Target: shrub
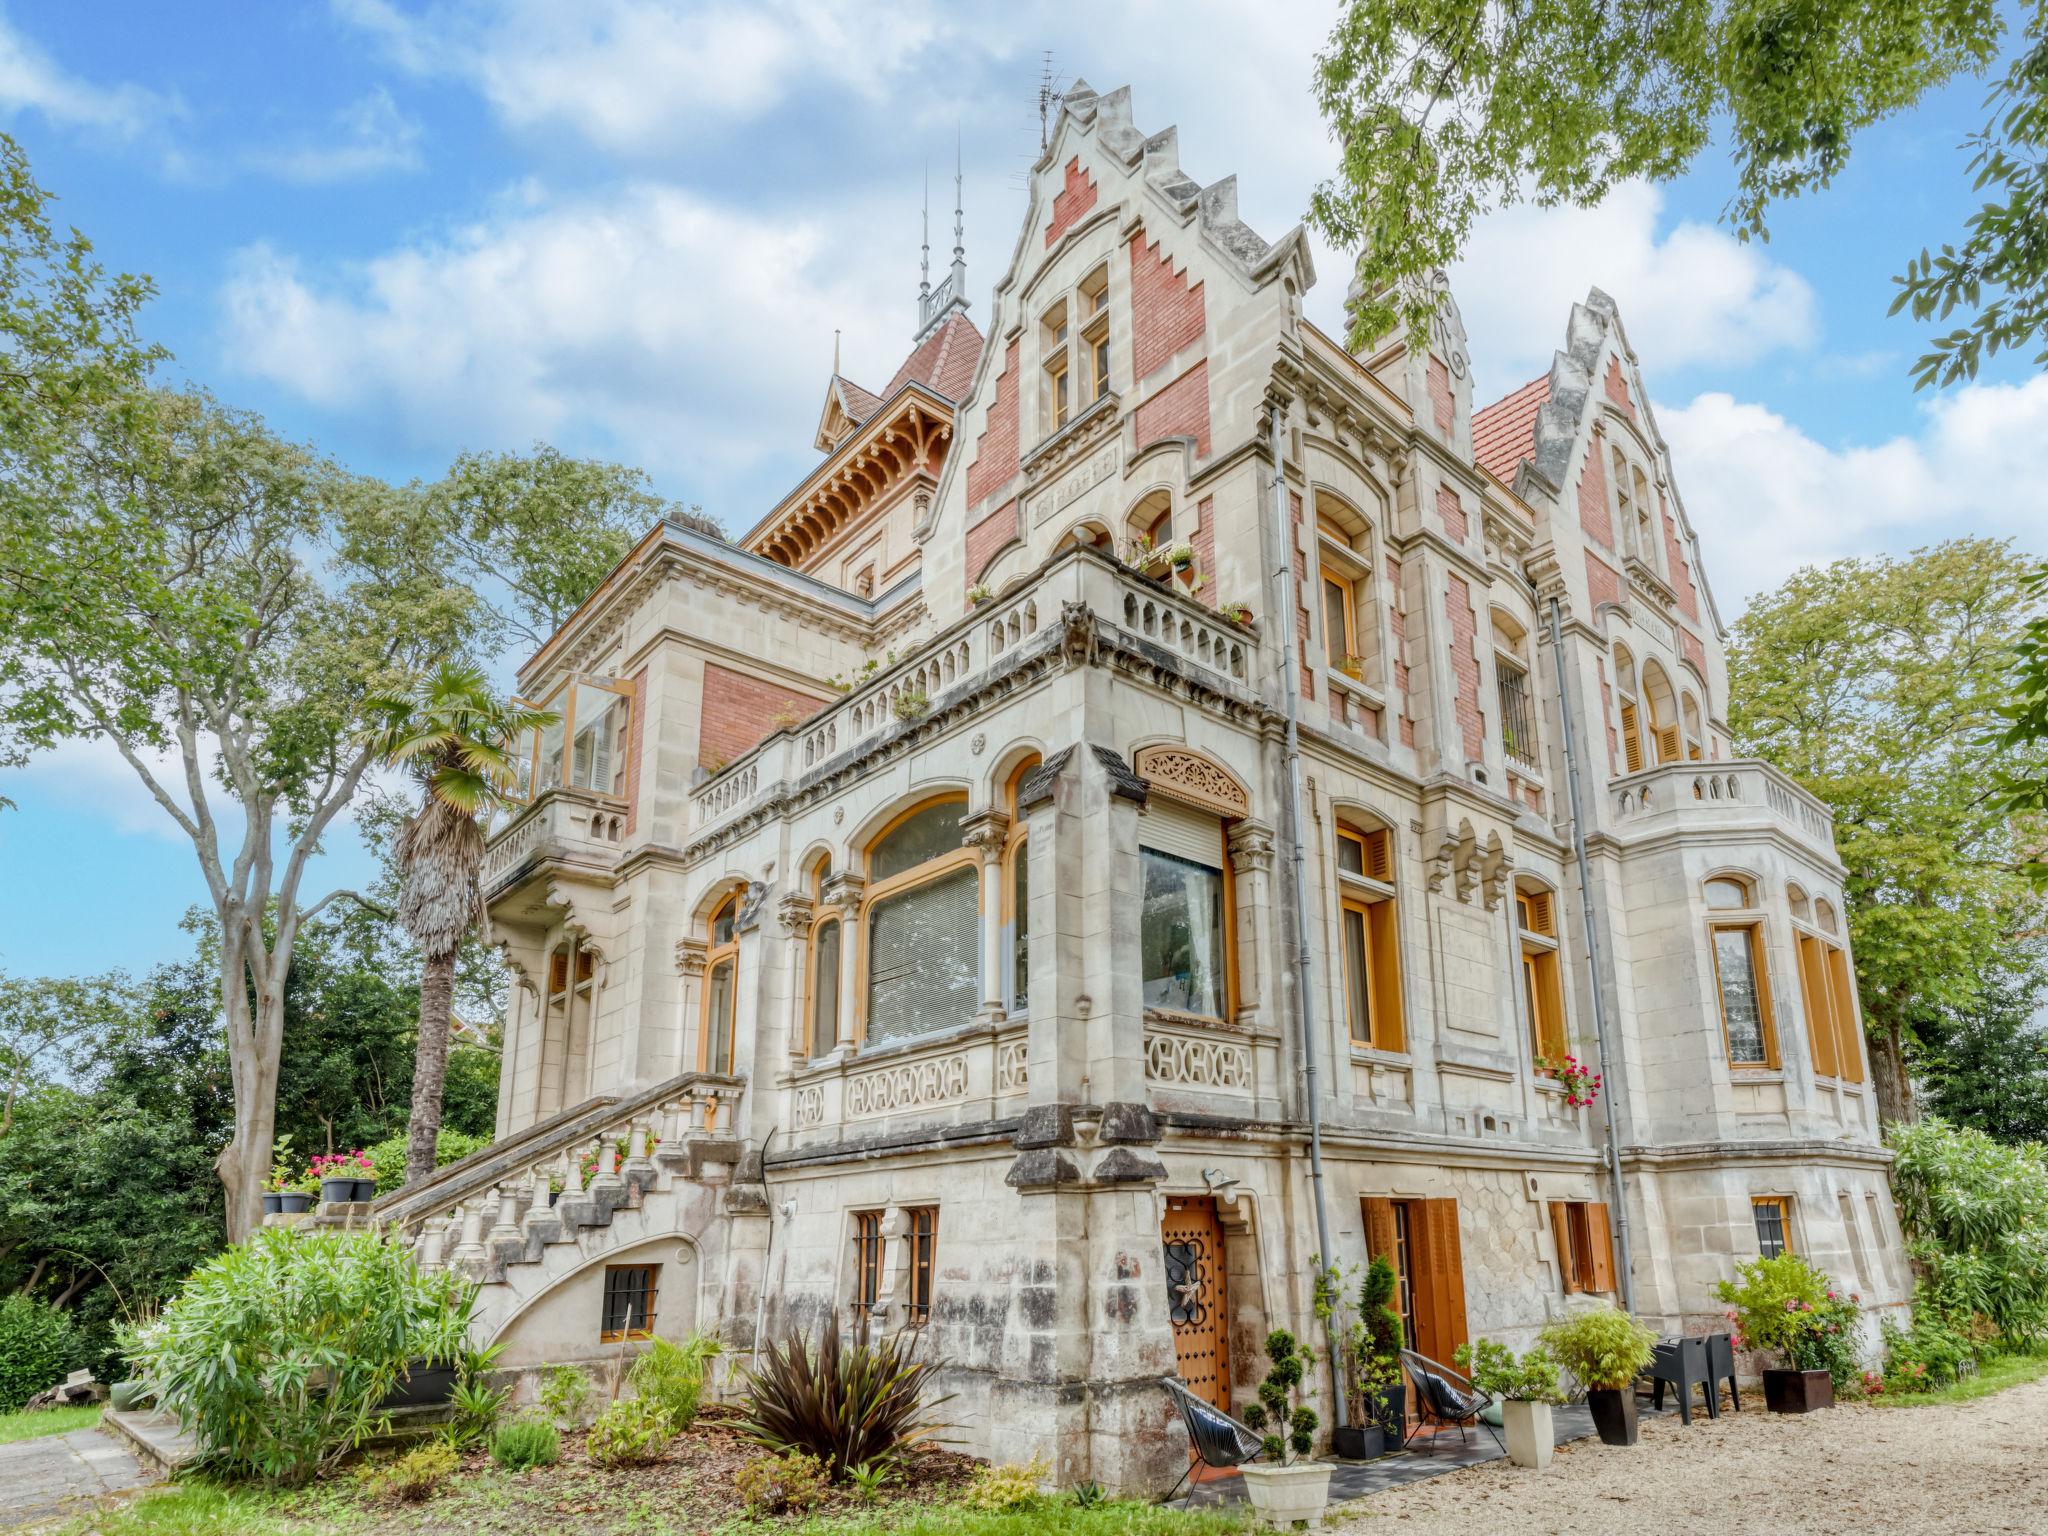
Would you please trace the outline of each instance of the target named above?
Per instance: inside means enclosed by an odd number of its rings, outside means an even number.
[[[1630,1314],[1605,1304],[1554,1322],[1541,1331],[1540,1341],[1557,1363],[1587,1389],[1627,1389],[1637,1374],[1650,1363],[1658,1336]]]
[[[558,1427],[571,1430],[580,1428],[593,1390],[591,1379],[581,1368],[571,1365],[561,1365],[550,1369],[539,1390],[539,1401],[544,1412]]]
[[[1738,1266],[1736,1280],[1719,1282],[1718,1295],[1730,1306],[1741,1347],[1777,1352],[1792,1370],[1827,1370],[1838,1389],[1847,1390],[1858,1380],[1858,1296],[1836,1291],[1825,1274],[1814,1269],[1800,1256],[1788,1253],[1772,1258],[1760,1258]]]
[[[1931,1117],[1913,1125],[1893,1125],[1885,1132],[1895,1154],[1891,1180],[1902,1226],[1937,1304],[1948,1315],[1987,1314],[2010,1343],[2025,1346],[2048,1332],[2048,1151],[2038,1146],[2010,1146]]]
[[[553,1422],[539,1416],[523,1416],[499,1427],[491,1442],[491,1453],[495,1462],[504,1469],[516,1472],[554,1464],[560,1457],[560,1433]]]
[[[463,1446],[486,1441],[497,1426],[511,1395],[511,1388],[492,1388],[480,1380],[460,1382],[454,1389],[449,1400],[454,1413],[447,1426],[447,1436],[451,1444]]]
[[[757,1457],[743,1465],[733,1478],[734,1489],[752,1515],[756,1517],[806,1511],[821,1502],[830,1484],[824,1465],[815,1457],[794,1452],[778,1455]]]
[[[686,1430],[695,1421],[709,1363],[720,1351],[720,1344],[713,1335],[699,1331],[680,1344],[659,1337],[652,1340],[650,1348],[635,1361],[628,1376],[638,1396],[654,1400],[664,1408],[675,1432]]]
[[[1035,1455],[1027,1464],[999,1466],[986,1464],[976,1467],[961,1495],[961,1501],[974,1509],[986,1512],[999,1512],[1017,1509],[1035,1502],[1040,1495],[1040,1486],[1049,1474],[1049,1467],[1041,1457]]]
[[[377,1193],[383,1196],[404,1184],[408,1138],[400,1133],[368,1148],[368,1156],[375,1176]],[[472,1154],[490,1144],[491,1137],[470,1135],[457,1131],[444,1129],[439,1132],[436,1145],[436,1167],[444,1167]]]
[[[1272,1367],[1258,1389],[1258,1401],[1245,1407],[1244,1422],[1256,1432],[1271,1424],[1273,1432],[1264,1437],[1263,1450],[1269,1462],[1286,1463],[1289,1447],[1298,1458],[1310,1455],[1319,1418],[1313,1409],[1298,1400],[1299,1388],[1314,1357],[1285,1328],[1270,1332],[1264,1345]]]
[[[382,1233],[296,1232],[271,1227],[197,1269],[162,1315],[153,1355],[144,1363],[161,1401],[197,1437],[202,1459],[216,1474],[293,1484],[309,1479],[322,1465],[359,1446],[383,1421],[377,1409],[411,1359],[445,1361],[460,1358],[474,1299],[474,1286],[454,1271],[421,1272],[408,1252]]]
[[[916,1359],[917,1335],[900,1334],[883,1341],[872,1341],[864,1330],[850,1342],[844,1339],[836,1314],[829,1317],[816,1343],[791,1328],[763,1351],[761,1364],[747,1374],[748,1398],[740,1432],[772,1452],[804,1452],[820,1459],[834,1482],[844,1480],[850,1467],[897,1455],[912,1444],[936,1435],[943,1427],[929,1413],[952,1396],[926,1400],[940,1361]]]
[[[20,1410],[29,1398],[62,1380],[72,1367],[78,1346],[70,1316],[39,1299],[15,1294],[0,1300],[0,1413]]]
[[[409,1502],[421,1502],[432,1496],[442,1483],[459,1470],[460,1458],[454,1447],[444,1440],[430,1438],[393,1461],[366,1474],[365,1480],[371,1492]]]
[[[1468,1375],[1475,1391],[1508,1400],[1560,1404],[1567,1400],[1556,1363],[1541,1343],[1519,1357],[1502,1343],[1482,1339],[1458,1346],[1453,1362]]]
[[[648,1399],[634,1398],[617,1401],[605,1409],[593,1423],[586,1442],[586,1453],[592,1462],[603,1467],[639,1466],[659,1459],[666,1450],[673,1432],[665,1411],[660,1405]]]
[[[850,1467],[847,1474],[862,1505],[873,1505],[879,1500],[883,1487],[899,1479],[897,1469],[889,1460],[879,1460]]]

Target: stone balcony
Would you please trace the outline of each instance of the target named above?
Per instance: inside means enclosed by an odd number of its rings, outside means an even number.
[[[615,864],[624,841],[627,813],[624,803],[590,790],[563,787],[544,791],[490,835],[480,875],[485,899],[494,901],[515,889],[539,870],[566,865],[592,872],[608,872]]]
[[[1831,810],[1773,766],[1757,759],[1722,762],[1691,761],[1668,763],[1614,781],[1609,788],[1610,827],[1627,844],[1669,833],[1749,831],[1774,827],[1830,864],[1837,862]]]

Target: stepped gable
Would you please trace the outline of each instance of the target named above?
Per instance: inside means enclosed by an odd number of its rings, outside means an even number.
[[[970,318],[956,310],[914,348],[879,397],[868,396],[875,406],[892,397],[907,383],[916,382],[952,402],[958,403],[970,389],[984,340]]]
[[[1513,486],[1520,464],[1533,454],[1536,418],[1549,393],[1549,376],[1545,374],[1473,414],[1472,423],[1474,457],[1478,464],[1504,483]]]

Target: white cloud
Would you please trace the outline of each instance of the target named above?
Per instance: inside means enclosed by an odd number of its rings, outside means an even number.
[[[1657,421],[1671,448],[1678,481],[1726,617],[1732,617],[1749,597],[1778,585],[1799,566],[1973,535],[2012,537],[2035,555],[2048,554],[2048,498],[2039,481],[2038,446],[2048,440],[2048,375],[2013,385],[1969,385],[1923,406],[1918,432],[1867,445],[1826,446],[1774,411],[1718,392],[1702,394],[1682,409],[1658,408]]]
[[[418,170],[423,164],[419,151],[420,125],[402,113],[387,90],[380,87],[335,114],[332,137],[323,142],[253,152],[246,156],[251,167],[288,181],[306,184],[325,184],[365,178],[387,172]]]
[[[53,125],[90,130],[128,141],[181,112],[178,102],[130,83],[100,86],[66,70],[0,16],[0,111],[10,116],[31,111]]]

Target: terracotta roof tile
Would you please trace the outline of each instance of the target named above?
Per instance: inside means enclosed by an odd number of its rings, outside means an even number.
[[[880,400],[890,399],[905,382],[915,381],[958,404],[971,385],[983,344],[982,335],[964,313],[955,311],[915,348],[881,393]]]
[[[882,399],[844,376],[835,375],[832,383],[837,392],[841,407],[855,424],[864,423],[882,403]]]
[[[1548,374],[1515,390],[1502,399],[1474,413],[1472,423],[1475,462],[1504,482],[1512,485],[1521,462],[1533,455],[1535,418],[1548,396]]]

